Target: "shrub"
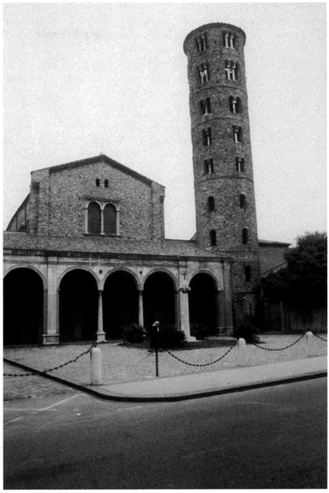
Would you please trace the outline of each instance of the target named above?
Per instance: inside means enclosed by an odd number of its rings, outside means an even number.
[[[165,325],[160,327],[159,338],[159,347],[168,348],[181,347],[186,343],[186,339],[184,331],[178,330],[175,326],[169,325]]]
[[[234,328],[234,329],[232,333],[232,336],[238,339],[241,338],[245,339],[246,343],[255,343],[260,342],[260,340],[257,334],[259,333],[259,332],[258,328],[248,323],[243,323]]]
[[[201,323],[193,323],[191,326],[191,336],[196,337],[196,339],[201,340],[205,339],[207,337],[208,333],[208,328],[205,324]]]
[[[122,334],[122,336],[125,342],[134,343],[140,343],[144,341],[146,334],[146,332],[144,328],[136,324],[133,324],[123,329]]]

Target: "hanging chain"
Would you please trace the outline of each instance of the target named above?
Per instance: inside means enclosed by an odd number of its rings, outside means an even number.
[[[201,364],[196,364],[187,362],[183,360],[176,356],[167,349],[163,349],[167,352],[175,359],[187,365],[191,366],[200,367],[204,367],[209,366],[217,362],[222,359],[234,348],[238,341],[236,341],[228,350],[226,353],[214,361],[209,363]]]
[[[87,354],[95,347],[97,347],[97,342],[94,342],[90,348],[79,355],[75,358],[67,362],[56,367],[52,368],[42,371],[38,371],[34,372],[33,370],[30,370],[30,373],[19,374],[5,373],[4,372],[3,376],[12,377],[17,377],[34,376],[38,374],[40,375],[44,374],[49,373],[56,370],[66,366],[77,361],[78,359]]]
[[[312,334],[321,340],[325,342],[326,342],[328,341],[317,334],[315,333]]]
[[[256,343],[251,343],[255,346],[260,349],[266,350],[269,351],[281,351],[289,348],[293,346],[299,342],[304,336],[306,334],[301,334],[303,335],[291,344],[285,347],[281,348],[268,348],[260,346]]]

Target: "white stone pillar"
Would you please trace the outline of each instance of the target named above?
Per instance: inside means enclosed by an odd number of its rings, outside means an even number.
[[[103,329],[103,291],[99,289],[98,294],[98,326],[96,335],[97,337],[97,342],[106,342],[106,335]]]
[[[139,290],[138,293],[139,298],[138,299],[139,312],[138,313],[138,322],[140,327],[144,327],[144,320],[143,295],[143,290]]]
[[[187,341],[196,341],[195,337],[192,337],[190,332],[189,309],[189,305],[188,294],[191,288],[187,287],[183,287],[179,289],[180,312],[180,327],[182,331],[184,331],[186,338]]]

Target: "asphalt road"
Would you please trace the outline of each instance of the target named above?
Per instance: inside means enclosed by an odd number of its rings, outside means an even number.
[[[86,394],[70,390],[59,395],[57,386],[56,394],[9,401],[4,403],[4,489],[177,489],[326,488],[327,444],[326,418],[327,380],[323,378],[299,383],[208,398],[172,403],[123,403],[100,400]]]

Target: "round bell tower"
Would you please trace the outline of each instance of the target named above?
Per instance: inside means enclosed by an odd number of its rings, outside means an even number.
[[[185,39],[184,50],[188,58],[188,78],[190,90],[190,106],[196,215],[196,241],[203,248],[228,254],[233,258],[232,273],[232,287],[236,318],[236,322],[255,317],[257,310],[257,300],[260,282],[258,241],[253,173],[244,54],[246,35],[240,28],[228,24],[214,23],[202,26],[192,31]]]

